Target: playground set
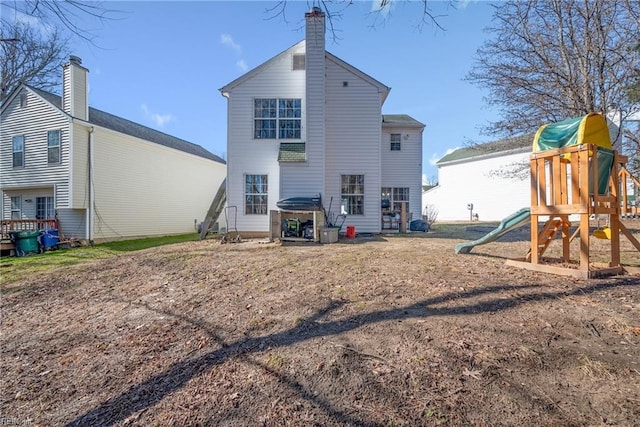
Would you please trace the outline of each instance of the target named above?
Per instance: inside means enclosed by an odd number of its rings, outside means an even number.
[[[496,229],[476,241],[461,243],[455,246],[455,253],[469,253],[473,247],[494,241],[503,235],[530,222],[530,250],[522,259],[508,259],[506,264],[531,270],[583,278],[589,278],[622,273],[640,273],[640,268],[623,266],[620,259],[620,234],[624,235],[640,253],[640,243],[620,220],[628,211],[627,180],[633,180],[637,185],[639,181],[630,175],[625,166],[628,159],[613,149],[606,120],[601,114],[592,113],[584,116],[542,126],[536,133],[530,158],[531,206],[518,211],[503,220]],[[610,240],[609,263],[590,262],[590,237]],[[560,259],[542,258],[550,243],[559,235],[561,240],[562,254]],[[608,217],[608,226],[590,233],[590,218]],[[574,253],[577,245],[578,255],[572,257],[572,241],[577,238],[580,244],[573,245]],[[575,231],[571,233],[572,221],[577,219]]]

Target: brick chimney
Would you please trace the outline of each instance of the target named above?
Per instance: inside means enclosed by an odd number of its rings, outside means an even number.
[[[76,118],[83,120],[88,120],[88,70],[81,65],[82,61],[79,57],[71,55],[68,63],[63,65],[63,86],[62,107],[65,112]]]

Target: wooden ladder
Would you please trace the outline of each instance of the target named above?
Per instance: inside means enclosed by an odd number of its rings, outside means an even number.
[[[543,254],[549,246],[551,242],[555,237],[558,231],[561,229],[564,222],[562,219],[555,219],[546,222],[543,228],[538,237],[538,245],[537,249],[538,253],[538,257],[541,258]],[[531,259],[531,248],[527,253],[525,259],[530,262]]]

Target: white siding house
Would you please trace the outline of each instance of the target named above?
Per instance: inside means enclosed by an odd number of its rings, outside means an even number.
[[[438,185],[423,193],[423,205],[434,207],[438,211],[437,221],[470,221],[470,214],[477,214],[479,220],[493,221],[501,220],[519,209],[530,206],[530,185],[528,164],[533,136],[522,136],[458,149],[446,155],[436,163],[438,167]],[[473,212],[468,209],[468,204],[473,204]]]
[[[102,241],[147,236],[166,235],[195,232],[195,223],[202,221],[215,194],[226,174],[226,166],[223,160],[199,146],[88,106],[88,71],[77,57],[72,57],[63,69],[63,93],[62,97],[22,84],[1,106],[0,165],[0,186],[2,201],[2,219],[42,219],[57,216],[63,237]]]
[[[306,32],[305,39],[221,88],[221,92],[228,102],[227,163],[227,204],[238,208],[238,229],[246,233],[267,233],[269,229],[269,211],[278,209],[275,203],[286,198],[322,196],[323,204],[330,218],[340,214],[347,214],[346,224],[355,226],[358,232],[381,232],[381,197],[385,188],[407,201],[415,219],[421,214],[422,136],[423,124],[405,115],[382,115],[382,106],[391,89],[325,50],[325,15],[315,7],[306,16]]]
[[[471,214],[477,214],[480,221],[499,221],[522,208],[530,206],[530,170],[529,163],[534,137],[530,134],[457,149],[441,158],[436,164],[438,168],[438,185],[422,192],[422,205],[437,210],[437,221],[471,221]],[[613,115],[606,120],[613,145],[619,145],[621,137],[619,116]],[[469,204],[473,204],[473,212],[468,209]]]

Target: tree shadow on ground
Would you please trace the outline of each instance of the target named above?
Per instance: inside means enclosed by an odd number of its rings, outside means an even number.
[[[640,285],[640,278],[624,278],[601,282],[564,292],[536,292],[505,298],[502,292],[539,288],[537,285],[495,285],[458,292],[452,292],[402,307],[354,315],[341,320],[322,319],[346,303],[342,301],[333,301],[310,317],[287,330],[259,337],[248,337],[228,343],[224,342],[206,322],[171,312],[166,313],[205,330],[221,347],[198,357],[180,360],[164,371],[112,398],[90,411],[69,422],[66,426],[105,426],[120,422],[139,411],[147,409],[158,403],[168,395],[184,386],[193,378],[233,358],[243,358],[268,348],[281,348],[316,338],[336,335],[351,331],[368,324],[388,321],[439,316],[455,316],[502,311],[533,302],[576,295],[583,295],[614,288]],[[322,397],[315,395],[294,380],[282,377],[286,384],[303,398],[313,402],[338,422],[359,426],[370,425],[368,421],[357,419],[337,409]],[[436,305],[454,300],[458,301],[476,297],[482,295],[492,295],[493,299],[451,307],[437,307]]]

